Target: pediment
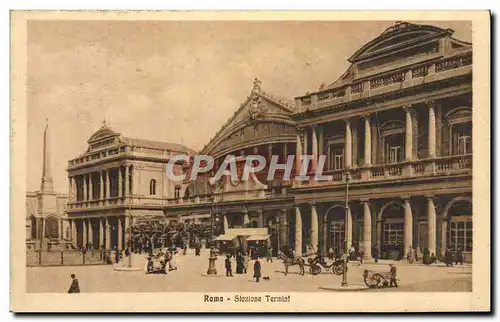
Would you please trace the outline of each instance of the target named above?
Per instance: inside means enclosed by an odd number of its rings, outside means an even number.
[[[120,133],[115,132],[112,130],[104,123],[102,127],[93,134],[90,137],[87,141],[88,145],[93,145],[98,142],[102,142],[103,141],[112,139],[121,135]]]
[[[293,123],[291,116],[293,109],[289,103],[272,96],[259,90],[254,89],[240,107],[234,114],[222,127],[203,149],[204,153],[209,153],[224,139],[234,134],[237,130],[249,125],[255,125],[261,123],[274,121],[277,122],[286,122]]]
[[[454,30],[448,29],[442,29],[434,26],[413,24],[405,22],[396,22],[396,24],[386,29],[381,35],[364,45],[353,55],[349,59],[350,62],[354,62],[367,59],[371,57],[386,53],[395,50],[418,43],[427,41],[431,39],[437,38],[452,34]]]

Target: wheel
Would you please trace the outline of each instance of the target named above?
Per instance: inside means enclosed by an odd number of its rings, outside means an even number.
[[[377,273],[376,273],[371,276],[372,284],[374,284],[373,288],[374,287],[378,287],[381,284],[384,279],[384,278],[381,274]]]
[[[311,266],[310,270],[312,275],[316,275],[321,273],[321,267],[317,265],[313,265],[315,266]]]
[[[365,283],[368,287],[373,288],[378,287],[379,283],[380,285],[380,280],[378,277],[380,276],[374,276],[379,274],[375,274],[370,277],[366,276],[365,275],[364,280]]]

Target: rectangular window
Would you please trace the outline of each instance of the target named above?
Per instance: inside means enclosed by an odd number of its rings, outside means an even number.
[[[332,222],[331,221],[330,232],[330,247],[334,249],[338,246],[343,253],[344,249],[344,223]]]
[[[472,251],[472,245],[473,234],[472,221],[456,220],[452,220],[450,223],[448,233],[448,246],[452,251],[456,251],[460,247],[462,251],[466,251],[468,252]]]
[[[459,135],[458,138],[458,145],[457,150],[459,155],[463,155],[472,153],[472,140],[471,136],[467,135]]]
[[[402,149],[401,151],[401,146],[390,146],[389,149],[389,164],[401,162],[401,155]]]
[[[344,168],[344,149],[330,145],[329,148],[330,153],[329,154],[329,163],[328,165],[330,170],[339,170]]]
[[[384,243],[390,245],[403,245],[404,231],[404,224],[402,223],[385,223],[384,228]]]

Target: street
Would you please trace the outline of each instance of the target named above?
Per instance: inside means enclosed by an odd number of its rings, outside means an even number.
[[[208,251],[204,250],[199,258],[194,256],[194,251],[190,250],[186,256],[180,255],[177,260],[178,270],[172,271],[167,274],[148,275],[143,271],[114,271],[112,265],[77,266],[27,267],[27,292],[39,293],[44,292],[66,292],[70,284],[70,274],[74,273],[79,280],[81,292],[240,292],[294,292],[341,291],[341,277],[323,270],[321,274],[315,276],[308,274],[308,266],[304,276],[298,275],[299,270],[298,266],[289,267],[289,275],[284,276],[284,266],[280,260],[274,259],[272,263],[268,263],[265,258],[260,260],[262,267],[262,276],[270,276],[269,281],[261,279],[257,284],[253,278],[253,261],[250,262],[248,273],[241,275],[235,274],[237,264],[232,260],[234,277],[225,277],[224,262],[224,256],[219,256],[216,262],[218,276],[214,277],[202,276],[206,273],[208,266]],[[348,282],[350,287],[357,287],[358,291],[379,292],[396,291],[457,292],[472,291],[472,265],[445,267],[442,263],[435,266],[424,266],[420,264],[395,263],[398,273],[400,288],[366,289],[362,277],[364,269],[383,272],[387,272],[389,268],[388,263],[358,265],[350,262],[348,273]],[[134,260],[139,265],[143,262],[143,256],[135,255]]]

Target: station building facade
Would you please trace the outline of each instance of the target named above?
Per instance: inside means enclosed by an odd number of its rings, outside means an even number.
[[[76,247],[89,246],[93,248],[124,249],[127,243],[131,225],[142,220],[163,220],[165,213],[164,205],[167,199],[183,195],[185,187],[182,183],[169,180],[166,176],[166,166],[170,158],[177,154],[193,155],[193,151],[179,144],[128,138],[112,130],[106,123],[88,139],[88,149],[80,156],[68,162],[68,175],[69,195],[67,211],[70,227],[72,244]],[[182,172],[180,164],[173,172]]]
[[[268,228],[274,248],[288,244],[299,256],[319,247],[323,251],[357,241],[369,259],[373,247],[382,248],[388,258],[397,253],[403,257],[411,246],[421,254],[425,248],[440,257],[447,248],[462,248],[467,260],[471,261],[473,224],[472,215],[472,45],[452,37],[453,31],[432,26],[398,22],[361,48],[348,59],[351,65],[339,79],[315,92],[300,96],[292,103],[264,91],[257,79],[247,98],[231,117],[199,153],[214,156],[216,169],[228,155],[235,155],[241,167],[246,155],[257,154],[270,160],[271,155],[280,155],[279,163],[284,163],[288,155],[313,155],[308,171],[312,178],[307,182],[292,180],[302,165],[296,161],[291,180],[284,180],[279,174],[268,182],[266,168],[245,182],[224,177],[218,182],[209,182],[208,175],[195,182],[171,183],[166,179],[164,168],[172,153],[195,153],[184,148],[135,143],[104,127],[89,139],[89,149],[82,157],[69,161],[70,195],[68,213],[78,245],[91,238],[94,245],[102,243],[101,236],[111,236],[110,243],[119,247],[125,243],[124,231],[130,214],[140,217],[148,213],[154,218],[173,219],[182,221],[221,220],[226,228]],[[323,174],[333,176],[331,181],[314,181],[319,155],[327,155]],[[160,195],[150,196],[151,183],[154,178]]]

